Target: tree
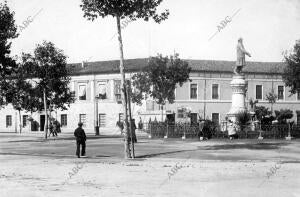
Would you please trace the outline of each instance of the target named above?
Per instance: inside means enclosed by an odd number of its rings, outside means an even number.
[[[14,12],[11,12],[8,6],[6,0],[4,3],[0,3],[0,106],[7,104],[7,99],[5,98],[7,94],[8,88],[10,84],[10,79],[11,79],[10,75],[13,74],[17,66],[17,65],[14,59],[10,57],[11,40],[17,37],[18,36],[17,31],[17,27],[15,24],[14,16]]]
[[[274,102],[275,104],[277,100],[277,96],[274,92],[274,90],[272,87],[271,93],[270,91],[267,95],[266,93],[266,98],[271,105],[271,115],[273,115],[273,108]]]
[[[276,121],[277,119],[279,124],[283,124],[287,123],[287,119],[291,119],[293,116],[293,111],[289,109],[281,109],[278,111],[279,110],[275,110]]]
[[[73,95],[68,86],[71,79],[70,74],[70,70],[67,69],[66,57],[63,52],[63,51],[55,47],[53,43],[44,41],[41,45],[39,44],[34,51],[34,57],[29,54],[23,54],[23,64],[25,68],[28,78],[31,78],[35,85],[31,99],[37,102],[28,104],[27,109],[32,110],[36,110],[40,111],[45,110],[46,117],[45,132],[45,138],[47,138],[48,130],[48,120],[49,116],[48,111],[51,109],[57,109],[66,110],[70,105],[75,100]]]
[[[290,87],[290,90],[291,94],[294,94],[300,91],[300,40],[297,40],[292,52],[288,53],[286,53],[284,57],[286,64],[282,77],[284,82],[287,87]]]
[[[7,102],[11,103],[14,109],[18,111],[19,115],[19,131],[21,134],[22,130],[21,115],[21,111],[25,109],[28,109],[28,104],[30,96],[32,93],[32,88],[33,90],[32,84],[27,81],[26,78],[26,74],[22,66],[23,65],[19,65],[14,76],[12,76],[12,78],[10,82],[6,96]]]
[[[124,64],[123,47],[120,20],[128,18],[132,21],[139,19],[143,19],[147,22],[151,17],[157,24],[164,20],[168,18],[169,13],[168,9],[160,14],[157,14],[157,7],[161,4],[162,0],[129,0],[131,1],[123,0],[116,0],[112,1],[96,0],[91,1],[89,0],[82,0],[82,4],[80,6],[84,13],[84,17],[92,21],[98,17],[103,17],[111,16],[116,19],[118,33],[118,37],[120,54],[120,70],[121,78],[122,96],[123,112],[125,120],[123,124],[124,124],[124,139],[125,158],[130,158],[130,154],[128,138],[128,132],[127,123],[128,119],[127,114],[127,105],[125,102],[125,81]]]
[[[271,110],[270,112],[269,108],[267,108],[264,106],[256,106],[255,113],[258,120],[261,121],[265,118],[271,115]]]
[[[250,122],[251,118],[251,117],[248,111],[243,111],[239,112],[236,116],[236,123],[239,127],[242,133],[244,130]]]
[[[148,96],[152,97],[158,105],[164,106],[168,100],[169,103],[174,103],[175,97],[175,90],[177,85],[182,86],[184,82],[189,81],[189,76],[191,69],[186,61],[183,61],[180,59],[178,54],[168,57],[169,56],[164,57],[160,54],[156,57],[151,57],[147,66],[140,72],[134,74],[132,78],[134,87],[137,93],[134,95],[140,100],[147,99]]]

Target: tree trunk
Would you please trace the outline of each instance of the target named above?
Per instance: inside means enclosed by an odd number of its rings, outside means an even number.
[[[21,119],[21,115],[20,110],[18,110],[19,114],[19,121],[20,133],[22,132],[22,128]]]
[[[161,122],[164,122],[163,117],[163,106],[165,105],[161,105]]]
[[[43,95],[44,104],[45,116],[45,122],[44,127],[45,135],[45,139],[47,139],[48,129],[48,115],[47,110],[46,95],[46,91],[44,88]]]
[[[130,101],[131,95],[131,86],[130,82],[128,82],[127,93],[126,95],[127,97],[128,110],[129,114],[130,131],[131,145],[131,158],[135,158],[134,146],[134,142],[133,135],[135,131],[134,131],[132,123],[132,118],[131,103],[131,99]]]
[[[125,85],[125,81],[124,64],[123,47],[120,22],[120,18],[121,17],[117,16],[117,22],[118,36],[120,55],[120,70],[121,78],[122,96],[122,100],[124,119],[123,123],[124,127],[124,155],[125,159],[132,157],[130,155],[128,136],[128,126],[127,122],[128,122],[127,110],[127,106],[125,92],[126,90]]]

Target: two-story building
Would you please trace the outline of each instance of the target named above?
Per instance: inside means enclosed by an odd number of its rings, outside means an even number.
[[[98,117],[100,129],[100,133],[108,133],[112,134],[119,133],[115,123],[122,118],[122,111],[120,81],[121,77],[119,73],[119,60],[112,61],[91,62],[72,64],[67,65],[72,69],[72,79],[70,85],[70,89],[75,92],[76,100],[67,111],[59,111],[52,112],[51,116],[59,121],[62,126],[62,132],[68,132],[72,131],[76,128],[79,121],[84,123],[84,127],[87,132],[92,133],[97,122],[95,117]],[[211,119],[217,123],[224,119],[231,106],[231,91],[230,82],[233,74],[232,70],[236,62],[230,61],[198,60],[187,60],[192,70],[190,76],[191,82],[184,83],[182,87],[177,87],[175,93],[175,103],[165,105],[162,111],[154,101],[150,100],[144,101],[142,106],[132,105],[132,112],[137,123],[140,119],[144,122],[148,122],[150,118],[159,121],[163,120],[167,117],[180,122],[183,118],[182,109],[187,107],[191,109],[191,116],[190,121],[196,122],[199,117]],[[281,77],[284,67],[284,63],[278,62],[248,62],[244,70],[245,75],[248,82],[248,89],[246,97],[246,103],[251,98],[256,99],[260,102],[256,105],[263,105],[270,108],[270,105],[266,99],[266,94],[273,90],[278,95],[278,99],[274,106],[274,110],[283,109],[291,109],[294,113],[293,119],[300,125],[300,94],[290,95],[289,88],[285,87]],[[0,120],[0,132],[6,131],[12,132],[17,131],[19,122],[17,112],[9,105],[1,109]],[[22,111],[21,122],[24,132],[35,130],[43,131],[45,122],[45,115],[43,112],[30,114]],[[147,65],[148,59],[133,59],[125,61],[125,66],[126,78],[129,79],[132,74],[139,71]],[[28,121],[28,117],[32,117],[33,121]],[[99,94],[103,97],[97,98]],[[37,123],[32,126],[32,122]]]

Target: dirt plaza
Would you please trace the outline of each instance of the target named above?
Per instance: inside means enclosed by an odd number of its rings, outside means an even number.
[[[282,140],[237,140],[231,141],[226,139],[206,141],[169,139],[148,139],[144,137],[139,137],[136,147],[136,160],[123,160],[123,138],[114,136],[88,136],[87,145],[87,158],[75,158],[75,142],[71,134],[65,134],[45,141],[39,134],[1,134],[0,140],[0,196],[40,196],[288,196],[295,197],[300,196],[299,182],[300,164],[300,149],[299,140],[286,141]]]

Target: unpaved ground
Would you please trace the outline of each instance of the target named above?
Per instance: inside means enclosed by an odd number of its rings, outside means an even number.
[[[2,135],[0,141],[0,197],[17,197],[70,196],[74,197],[81,196],[180,196],[215,196],[230,197],[253,196],[258,197],[263,196],[300,197],[300,142],[296,140],[290,142],[273,140],[260,142],[253,140],[230,141],[226,140],[198,142],[194,141],[170,141],[141,139],[137,146],[137,154],[140,158],[133,160],[122,160],[123,153],[121,144],[122,140],[117,138],[110,138],[89,140],[88,158],[74,158],[73,154],[74,142],[67,139],[44,141],[34,137],[19,137]]]
[[[281,163],[269,161],[265,162],[245,161],[232,162],[212,161],[203,161],[188,159],[150,159],[135,161],[104,161],[92,159],[57,159],[36,157],[20,156],[9,156],[0,156],[1,163],[0,170],[0,197],[17,197],[68,196],[177,196],[221,196],[225,197],[240,196],[274,196],[295,197],[300,196],[300,167],[299,163]],[[271,170],[275,165],[277,170],[270,174]],[[72,170],[77,167],[77,171]]]

